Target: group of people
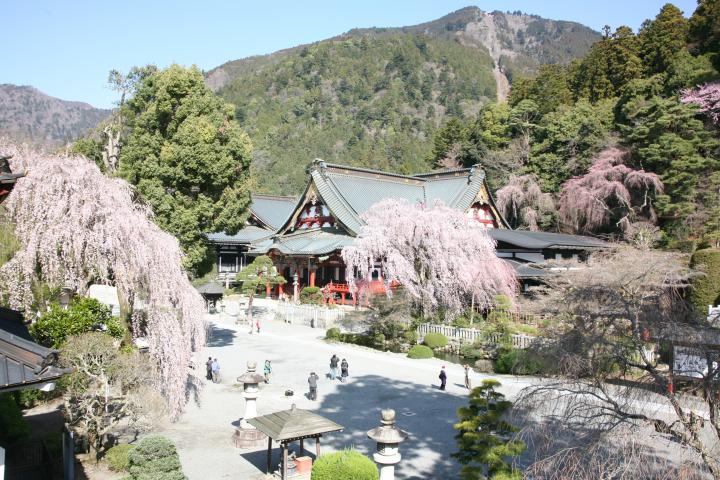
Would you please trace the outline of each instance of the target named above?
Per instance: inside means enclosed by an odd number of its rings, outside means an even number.
[[[330,360],[330,370],[326,377],[330,379],[334,380],[339,378],[342,383],[346,382],[349,375],[349,364],[345,358],[341,360],[337,355],[333,354]],[[308,398],[311,400],[317,400],[317,389],[319,377],[315,372],[311,372],[308,378],[308,383],[309,389]],[[338,366],[340,371],[338,373]]]
[[[445,390],[446,388],[447,378],[447,374],[444,366],[442,366],[439,376],[440,381],[440,385],[439,390]],[[471,389],[471,383],[469,374],[470,372],[470,366],[466,364],[463,364],[464,372],[464,376],[465,386],[467,389]]]
[[[220,379],[220,365],[217,358],[213,359],[212,357],[208,357],[206,364],[206,378],[214,383],[219,383]]]

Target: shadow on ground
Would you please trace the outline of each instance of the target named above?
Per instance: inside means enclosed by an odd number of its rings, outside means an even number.
[[[222,347],[232,345],[236,334],[234,330],[229,329],[220,327],[216,325],[212,325],[207,341],[207,346],[212,347]]]

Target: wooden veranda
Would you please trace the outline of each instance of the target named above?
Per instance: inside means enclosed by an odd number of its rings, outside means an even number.
[[[295,441],[300,441],[300,454],[304,454],[304,440],[315,438],[316,457],[320,457],[320,438],[327,433],[342,431],[344,427],[326,418],[307,410],[299,409],[293,404],[291,409],[277,412],[249,419],[248,423],[268,436],[267,463],[267,474],[271,473],[272,465],[272,440],[280,443],[282,463],[281,478],[287,479],[288,445]]]

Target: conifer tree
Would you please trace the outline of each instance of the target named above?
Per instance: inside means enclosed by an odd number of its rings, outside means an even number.
[[[669,3],[664,5],[654,20],[647,20],[643,25],[639,34],[641,45],[641,56],[648,72],[652,74],[665,72],[672,63],[676,55],[686,47],[688,31],[688,21],[683,17],[682,10]]]
[[[272,259],[264,254],[255,258],[252,263],[248,265],[239,272],[237,276],[237,281],[242,283],[241,289],[248,297],[247,319],[250,325],[250,333],[252,333],[253,328],[253,302],[257,289],[260,287],[272,286],[285,284],[286,280],[283,276],[278,274],[277,270],[273,265]]]
[[[472,390],[469,396],[469,405],[458,409],[459,422],[453,426],[458,432],[455,437],[459,451],[451,455],[463,465],[460,477],[463,480],[492,479],[499,480],[520,480],[522,476],[521,472],[513,467],[508,460],[519,455],[526,449],[524,442],[513,438],[513,434],[519,430],[504,419],[505,414],[512,408],[512,402],[506,400],[503,394],[495,390],[501,385],[497,380],[485,379],[480,386]]]

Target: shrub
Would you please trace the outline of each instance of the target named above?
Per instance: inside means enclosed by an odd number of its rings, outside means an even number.
[[[460,355],[464,358],[470,360],[474,360],[486,357],[486,352],[482,348],[478,348],[475,344],[471,344],[463,344],[460,348]]]
[[[374,462],[367,457],[354,450],[345,450],[343,451],[323,455],[318,458],[312,469],[311,480],[377,480],[379,476],[378,470]]]
[[[447,345],[448,341],[447,337],[440,333],[431,332],[425,335],[423,343],[428,347],[432,349],[443,347]]]
[[[424,345],[414,345],[409,351],[407,356],[412,359],[421,359],[432,358],[434,355],[432,349]]]
[[[411,345],[415,345],[417,343],[418,339],[418,335],[416,331],[417,330],[411,329],[410,330],[406,330],[403,334],[403,339],[404,337],[405,342]]]
[[[129,467],[130,477],[134,480],[185,480],[186,478],[182,471],[181,465],[179,459],[175,446],[169,439],[161,436],[147,436],[140,441],[135,448],[128,453]]]
[[[124,471],[128,471],[129,465],[128,453],[136,446],[127,444],[119,444],[109,449],[106,454],[105,458],[111,470],[119,472]]]
[[[342,335],[339,329],[335,327],[332,327],[326,331],[326,339],[331,340],[341,340]]]
[[[340,340],[345,343],[349,343],[369,347],[373,346],[373,337],[365,334],[349,333],[345,333],[341,335]]]
[[[542,373],[543,368],[541,362],[526,350],[518,349],[511,349],[500,354],[495,363],[495,372],[505,374],[532,375]]]
[[[701,314],[706,314],[708,305],[715,305],[720,303],[720,249],[703,249],[695,252],[691,259],[690,266],[702,271],[704,274],[695,278],[692,283],[692,288],[690,292],[690,299]]]
[[[375,333],[372,338],[372,342],[374,347],[381,348],[385,346],[385,343],[386,339],[384,334],[380,333]]]
[[[324,301],[322,293],[319,287],[306,287],[301,290],[299,297],[300,302],[304,304],[310,304],[323,305]]]
[[[30,328],[30,332],[37,342],[47,347],[60,348],[69,336],[78,335],[101,328],[114,338],[122,338],[124,331],[118,319],[112,317],[110,308],[95,299],[83,297],[76,297],[67,309],[62,309],[57,303],[35,323]]]
[[[0,445],[6,446],[17,441],[25,440],[29,436],[30,430],[28,425],[22,414],[20,407],[16,402],[11,393],[0,394]]]

